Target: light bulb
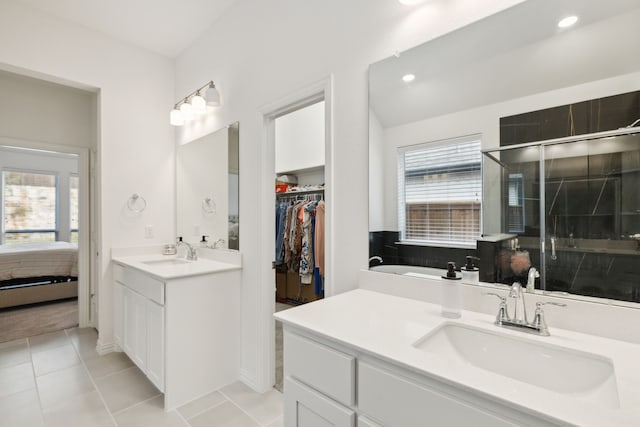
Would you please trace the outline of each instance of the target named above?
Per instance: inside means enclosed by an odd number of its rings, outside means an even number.
[[[189,121],[193,119],[193,108],[189,103],[185,102],[180,106],[180,111],[183,117],[184,121]]]
[[[558,22],[558,27],[562,28],[566,28],[571,26],[575,24],[578,20],[578,16],[572,15],[574,16],[569,16],[562,19]]]
[[[207,105],[211,106],[216,107],[221,105],[220,98],[220,94],[218,90],[212,84],[207,90],[206,95]]]
[[[174,126],[180,126],[184,125],[184,118],[180,110],[179,110],[175,108],[170,112],[170,124]]]
[[[415,80],[415,75],[413,74],[407,74],[403,76],[402,75],[402,80],[406,83],[407,83],[411,82]]]
[[[199,93],[194,96],[191,99],[190,103],[192,107],[192,110],[195,115],[201,115],[206,113],[206,103],[205,99],[201,96],[200,97]]]

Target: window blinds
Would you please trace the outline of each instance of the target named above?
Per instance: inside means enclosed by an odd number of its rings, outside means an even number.
[[[481,168],[481,143],[479,135],[436,143],[399,148],[398,163],[398,192],[399,224],[401,232],[401,240],[406,241],[433,245],[463,247],[475,247],[476,240],[480,235],[480,214],[482,183]]]

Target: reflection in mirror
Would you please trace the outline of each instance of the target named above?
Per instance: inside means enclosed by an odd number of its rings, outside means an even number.
[[[407,239],[407,218],[415,213],[414,202],[433,206],[431,220],[423,213],[422,228],[466,230],[473,215],[464,215],[457,207],[472,200],[460,196],[460,188],[471,188],[465,181],[473,167],[468,159],[437,165],[424,164],[407,173],[400,158],[407,151],[477,137],[483,150],[622,128],[640,118],[640,56],[628,54],[640,49],[640,4],[635,0],[614,0],[606,3],[563,0],[548,2],[528,0],[506,10],[400,54],[369,66],[370,267],[403,273],[392,265],[444,268],[449,260],[463,266],[466,255],[480,256],[481,278],[484,262],[477,246],[470,249],[450,238],[438,242]],[[629,288],[617,293],[578,289],[568,271],[577,269],[583,252],[571,259],[558,257],[563,264],[562,279],[550,279],[553,268],[561,268],[549,256],[551,236],[557,251],[581,238],[592,240],[593,250],[608,252],[611,238],[630,244],[630,237],[640,231],[626,215],[623,183],[586,168],[576,175],[577,162],[597,160],[594,156],[573,156],[571,168],[556,168],[540,193],[540,152],[536,149],[514,148],[509,155],[500,151],[496,156],[534,155],[531,160],[506,169],[498,162],[482,161],[481,214],[482,234],[476,237],[486,245],[504,240],[510,249],[510,236],[515,236],[522,251],[529,251],[530,262],[542,272],[535,287],[543,286],[546,273],[548,289],[631,301]],[[602,193],[599,209],[611,211],[611,219],[596,219],[592,209],[580,220],[573,213],[572,191],[588,197]],[[435,183],[443,187],[441,200],[425,191],[419,196],[408,191],[407,180],[420,181],[424,189]],[[560,29],[557,22],[569,13],[579,16],[576,26]],[[499,273],[486,271],[485,281],[500,282]],[[547,254],[540,258],[541,237],[546,237]],[[558,194],[550,214],[541,210]],[[402,77],[410,73],[416,78],[406,83]],[[636,282],[639,276],[624,265]],[[607,262],[603,257],[597,264],[602,267]],[[625,173],[627,181],[636,175]]]
[[[176,165],[177,234],[189,242],[216,248],[239,249],[239,123],[235,123],[177,148]],[[206,242],[202,242],[204,236]]]

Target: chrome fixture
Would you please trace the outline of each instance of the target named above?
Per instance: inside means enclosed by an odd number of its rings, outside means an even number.
[[[198,259],[197,256],[196,248],[191,245],[183,240],[182,237],[177,237],[176,240],[176,248],[178,248],[183,245],[187,247],[187,249],[186,260],[195,261]]]
[[[555,236],[550,238],[551,244],[551,259],[553,260],[557,260],[556,249],[556,238]]]
[[[531,267],[529,270],[528,274],[528,278],[526,288],[526,292],[529,293],[533,293],[535,289],[535,279],[540,277],[539,273],[535,267]]]
[[[143,197],[136,193],[133,193],[127,201],[127,208],[132,212],[136,213],[140,213],[144,211],[146,207],[147,203]]]
[[[524,296],[520,284],[516,282],[509,293],[509,297],[513,298],[517,294],[518,298],[522,298],[522,308],[524,313],[519,320],[515,315],[512,319],[509,314],[507,303],[507,298],[499,294],[490,292],[483,294],[499,297],[500,303],[496,319],[494,323],[498,326],[504,327],[542,336],[550,336],[544,317],[544,313],[542,309],[542,305],[552,305],[560,307],[566,307],[566,304],[553,302],[537,302],[533,320],[530,324],[526,319],[526,307],[524,304]],[[517,311],[515,314],[518,315]]]
[[[369,263],[375,260],[382,264],[383,262],[382,258],[379,256],[371,256],[368,261]]]
[[[216,249],[220,247],[220,248],[224,248],[225,240],[226,239],[218,238],[213,244],[213,249]]]
[[[198,116],[206,114],[207,110],[207,106],[216,107],[221,105],[220,94],[213,81],[209,82],[189,94],[183,99],[176,102],[173,109],[170,113],[170,124],[176,126],[181,126]]]

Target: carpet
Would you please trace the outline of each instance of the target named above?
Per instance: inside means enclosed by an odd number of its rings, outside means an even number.
[[[44,334],[74,327],[78,325],[78,303],[77,298],[73,298],[63,300],[29,305],[18,307],[0,309],[0,343]]]

